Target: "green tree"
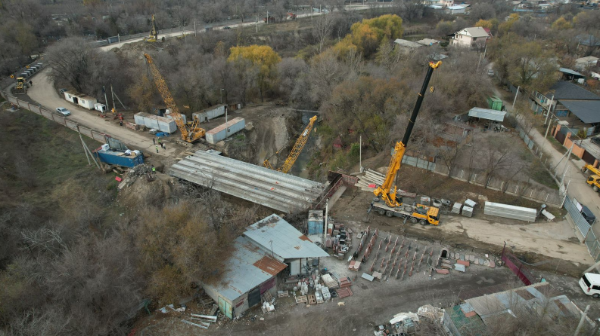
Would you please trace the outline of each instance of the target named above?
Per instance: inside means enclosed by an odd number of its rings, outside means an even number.
[[[340,57],[345,57],[350,50],[354,49],[362,53],[365,57],[369,57],[374,54],[383,39],[394,40],[401,37],[403,33],[402,20],[399,16],[390,14],[370,19],[366,19],[361,22],[357,22],[351,26],[351,33],[333,47],[338,53]]]
[[[535,41],[525,41],[521,39],[516,39],[516,43],[512,43],[505,45],[504,54],[508,62],[508,67],[509,79],[513,85],[519,85],[527,91],[545,91],[557,80],[556,75],[558,68],[555,55],[550,51],[543,47],[542,43]]]

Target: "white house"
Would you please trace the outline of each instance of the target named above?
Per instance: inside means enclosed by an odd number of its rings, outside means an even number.
[[[598,64],[599,58],[597,57],[592,56],[589,56],[585,57],[579,58],[575,60],[575,68],[582,71],[588,68],[597,66]]]
[[[491,34],[485,29],[481,27],[468,27],[456,32],[452,42],[456,46],[467,47],[471,47],[477,44],[485,44],[488,39],[491,38]]]

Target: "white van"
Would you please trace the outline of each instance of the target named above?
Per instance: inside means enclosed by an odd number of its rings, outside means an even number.
[[[590,295],[596,298],[600,298],[600,274],[592,273],[585,273],[579,281],[580,286],[586,295]]]

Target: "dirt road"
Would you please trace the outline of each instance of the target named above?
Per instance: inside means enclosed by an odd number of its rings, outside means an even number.
[[[171,138],[165,141],[168,143],[166,151],[160,148],[158,154],[149,134],[131,130],[125,127],[122,127],[112,121],[108,121],[98,117],[98,111],[90,111],[70,103],[60,97],[47,76],[51,68],[47,68],[32,78],[34,84],[28,91],[29,97],[46,108],[53,111],[58,107],[65,107],[73,113],[68,118],[73,120],[85,126],[110,135],[137,149],[139,149],[150,155],[169,156],[174,156],[178,149]]]

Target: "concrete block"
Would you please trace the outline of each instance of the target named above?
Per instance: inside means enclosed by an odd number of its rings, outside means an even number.
[[[466,266],[470,266],[470,262],[469,261],[457,260],[457,264],[463,265]]]

